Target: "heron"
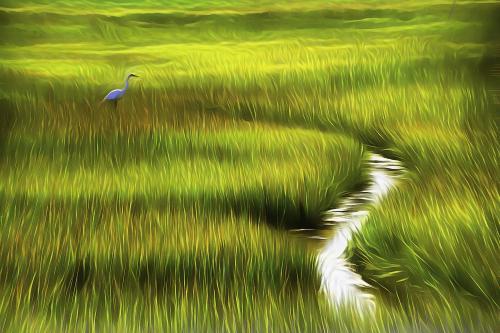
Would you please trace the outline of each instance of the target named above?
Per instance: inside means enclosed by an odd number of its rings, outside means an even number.
[[[138,77],[140,76],[131,73],[130,75],[129,73],[125,81],[125,85],[123,89],[115,89],[111,91],[104,97],[103,102],[105,101],[109,101],[113,102],[115,110],[116,110],[118,100],[122,98],[128,88],[129,84],[129,79],[132,77]]]

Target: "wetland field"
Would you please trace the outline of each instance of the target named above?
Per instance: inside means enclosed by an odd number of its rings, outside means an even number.
[[[0,332],[14,332],[493,332],[498,330],[500,313],[499,208],[500,3],[496,1],[287,0],[112,1],[2,0],[0,8]],[[370,186],[369,160],[373,153],[399,161],[405,168],[404,176],[370,212],[361,230],[351,239],[345,256],[366,283],[376,305],[374,312],[361,311],[349,305],[333,306],[322,291],[316,256],[323,241],[305,237],[293,229],[321,229],[324,212],[339,206],[343,199]],[[127,73],[136,74],[116,108],[101,99],[111,90],[123,87]]]

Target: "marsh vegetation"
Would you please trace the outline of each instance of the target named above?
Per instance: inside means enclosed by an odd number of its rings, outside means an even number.
[[[404,3],[393,1],[191,1],[122,1],[117,9],[112,1],[35,1],[3,1],[0,10],[0,322],[1,331],[185,331],[189,330],[266,331],[493,331],[498,321],[498,147],[497,108],[494,94],[498,92],[498,3],[487,1],[458,1],[450,18],[450,2],[433,0]],[[368,320],[349,308],[333,311],[319,291],[320,280],[315,265],[316,252],[286,230],[300,227],[317,228],[324,210],[335,207],[343,196],[366,185],[367,155],[370,150],[402,161],[408,170],[405,180],[373,210],[362,232],[356,235],[348,253],[357,270],[374,288],[378,311]],[[98,107],[106,92],[121,85],[127,72],[139,74],[116,109]]]

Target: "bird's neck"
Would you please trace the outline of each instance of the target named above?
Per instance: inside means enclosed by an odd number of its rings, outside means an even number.
[[[124,91],[127,90],[129,83],[129,77],[127,77],[127,79],[125,81],[125,85],[123,89]]]

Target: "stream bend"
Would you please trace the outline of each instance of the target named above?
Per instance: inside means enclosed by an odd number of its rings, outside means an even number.
[[[331,236],[327,237],[317,256],[317,265],[321,278],[321,290],[327,297],[332,307],[350,306],[362,313],[374,311],[375,307],[374,296],[368,292],[370,285],[363,280],[361,276],[354,271],[352,265],[345,257],[345,253],[354,234],[360,231],[368,216],[370,207],[377,205],[398,182],[405,170],[399,161],[387,158],[372,152],[369,158],[369,185],[364,190],[351,194],[341,201],[339,207],[327,211],[324,216],[323,225],[331,231]]]

